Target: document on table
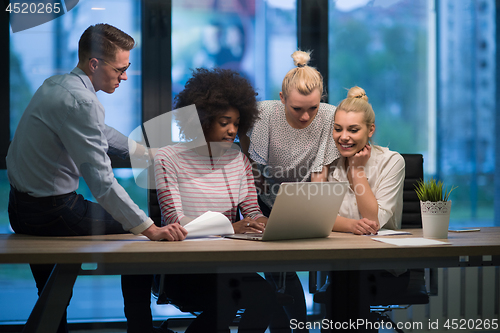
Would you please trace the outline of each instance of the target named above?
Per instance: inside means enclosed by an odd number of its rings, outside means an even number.
[[[380,238],[374,237],[373,240],[399,246],[418,246],[441,245],[450,245],[452,244],[448,242],[425,238]]]
[[[219,236],[207,236],[205,237],[195,237],[187,238],[184,240],[185,242],[200,241],[220,241],[229,240],[229,238],[227,238]]]
[[[401,235],[411,235],[411,233],[406,231],[400,230],[395,230],[385,229],[381,228],[383,229],[378,230],[377,234],[373,236],[384,236]]]
[[[212,236],[217,235],[225,235],[234,234],[234,230],[231,223],[227,217],[221,213],[208,211],[197,218],[188,223],[184,227],[188,232],[187,238],[195,238]]]

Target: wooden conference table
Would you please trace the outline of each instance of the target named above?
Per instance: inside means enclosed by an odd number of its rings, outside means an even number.
[[[449,233],[448,245],[417,246],[397,246],[375,241],[371,237],[340,233],[332,233],[328,238],[318,239],[265,242],[223,239],[213,240],[193,240],[178,242],[151,242],[145,236],[118,235],[60,237],[40,237],[10,234],[0,234],[0,263],[57,264],[25,327],[23,332],[55,332],[71,293],[75,280],[79,274],[112,275],[131,274],[186,273],[214,273],[278,271],[320,271],[413,268],[479,266],[500,266],[500,227],[487,227],[478,232]],[[412,235],[384,237],[422,237],[422,229],[407,229]],[[82,263],[96,263],[96,270],[82,270]]]

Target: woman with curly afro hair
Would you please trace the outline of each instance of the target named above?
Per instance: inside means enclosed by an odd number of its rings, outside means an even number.
[[[239,113],[239,123],[238,133],[246,133],[253,125],[258,118],[258,113],[256,97],[257,94],[249,81],[236,72],[231,70],[217,68],[210,70],[202,68],[198,68],[193,71],[193,75],[187,82],[184,89],[174,98],[174,108],[179,109],[194,104],[197,110],[199,121],[205,134],[218,117],[230,109],[236,109]],[[189,114],[180,112],[176,116],[176,117],[182,136],[186,139],[196,139],[194,131],[197,119],[188,119]]]
[[[249,160],[234,143],[237,134],[246,132],[253,124],[257,117],[256,93],[249,82],[235,71],[221,69],[200,69],[195,70],[182,91],[175,98],[175,118],[185,142],[159,149],[155,157],[155,177],[158,199],[162,214],[162,225],[177,223],[184,225],[208,211],[223,213],[231,222],[235,233],[262,232],[267,222],[259,207],[252,170]],[[237,274],[181,274],[165,276],[166,296],[175,303],[194,305],[204,311],[189,325],[186,332],[229,332],[229,327],[239,309],[245,309],[239,324],[239,331],[250,332],[265,332],[274,313],[278,308],[274,291],[270,284],[257,273]],[[238,206],[244,218],[238,221]],[[192,104],[197,108],[195,113]]]

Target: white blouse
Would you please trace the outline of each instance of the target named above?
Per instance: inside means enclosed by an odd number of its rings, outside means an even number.
[[[309,126],[303,129],[297,129],[290,126],[286,119],[284,104],[279,100],[258,102],[259,118],[248,134],[250,141],[249,152],[250,158],[261,166],[261,170],[269,186],[268,194],[260,194],[260,198],[270,207],[272,207],[281,182],[303,182],[310,181],[311,172],[321,172],[324,165],[329,165],[340,156],[333,140],[333,123],[335,106],[321,102],[317,114]]]
[[[397,152],[391,151],[387,148],[378,146],[372,146],[371,155],[365,167],[365,172],[371,189],[378,203],[378,217],[380,226],[389,229],[401,229],[403,201],[403,190],[405,174],[405,163],[403,157]],[[358,209],[354,190],[350,187],[344,199],[338,215],[348,218],[357,219],[363,218]],[[343,156],[330,166],[328,181],[348,181],[345,166],[345,158]]]

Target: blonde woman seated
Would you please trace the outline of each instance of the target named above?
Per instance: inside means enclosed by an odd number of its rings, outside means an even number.
[[[158,149],[155,159],[155,177],[163,224],[179,223],[184,225],[207,211],[221,212],[232,222],[235,233],[263,232],[267,219],[259,209],[251,165],[245,155],[232,147],[238,131],[247,131],[257,117],[256,93],[248,81],[234,71],[219,69],[196,69],[184,88],[176,97],[176,109],[196,104],[197,115],[180,112],[176,115],[181,134],[190,142]],[[228,332],[238,309],[245,309],[239,324],[239,332],[265,332],[277,305],[274,292],[269,283],[256,273],[238,274],[179,274],[166,276],[166,294],[176,303],[186,303],[200,308],[204,311],[195,319],[185,332]],[[245,219],[236,222],[238,206]],[[203,132],[191,131],[201,124]]]
[[[376,234],[379,228],[400,229],[401,224],[405,170],[405,163],[403,158],[399,153],[370,143],[375,131],[375,114],[364,90],[359,87],[354,87],[349,90],[347,97],[337,107],[334,118],[333,138],[341,157],[330,166],[328,176],[328,181],[349,181],[350,189],[345,197],[338,216],[333,227],[333,231],[349,232],[356,234]]]
[[[322,175],[330,181],[348,181],[350,185],[334,224],[333,231],[349,232],[359,235],[372,235],[377,233],[380,228],[397,229],[401,227],[405,165],[403,157],[398,153],[371,143],[375,130],[375,114],[364,90],[359,87],[353,87],[348,91],[347,98],[340,103],[335,111],[333,137],[341,158],[330,165],[328,175]],[[332,272],[328,275],[330,282],[327,292],[326,316],[335,321],[342,321],[358,319],[370,320],[370,305],[377,295],[387,295],[399,293],[407,287],[409,280],[409,274],[403,270],[399,272],[393,271],[380,270],[376,271]]]

